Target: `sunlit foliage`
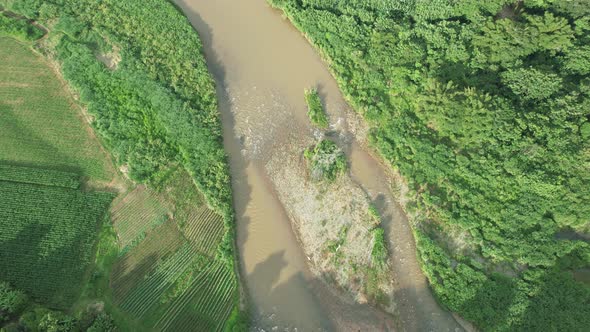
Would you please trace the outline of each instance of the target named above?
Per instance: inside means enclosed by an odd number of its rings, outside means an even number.
[[[412,212],[417,211],[417,239],[424,270],[441,302],[485,330],[580,330],[590,324],[590,306],[580,305],[590,300],[589,285],[574,281],[570,271],[590,265],[590,246],[579,236],[564,237],[559,234],[580,234],[588,231],[590,216],[590,76],[588,45],[590,41],[589,6],[586,1],[449,1],[445,0],[369,1],[269,0],[271,4],[283,10],[287,16],[327,58],[331,69],[352,106],[365,116],[372,128],[371,141],[384,158],[408,180],[413,201],[407,208]]]

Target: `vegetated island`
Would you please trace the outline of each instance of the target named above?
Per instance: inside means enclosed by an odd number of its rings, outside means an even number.
[[[310,117],[310,121],[316,126],[321,129],[325,129],[328,128],[329,124],[328,118],[323,106],[317,89],[313,88],[305,89],[305,100],[307,104],[308,108],[308,116]]]
[[[590,106],[590,6],[582,1],[413,1],[317,2],[286,0],[268,0],[273,6],[279,8],[322,54],[351,105],[362,114],[372,128],[371,143],[386,161],[408,181],[410,202],[405,207],[411,217],[423,269],[440,303],[464,317],[483,330],[583,330],[590,322],[590,286],[580,277],[578,272],[590,265],[589,225],[590,211],[590,126],[588,110]]]

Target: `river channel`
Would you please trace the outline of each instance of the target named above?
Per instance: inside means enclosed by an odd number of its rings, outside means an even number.
[[[229,156],[238,232],[238,245],[241,273],[255,325],[258,330],[321,331],[344,330],[383,331],[391,330],[426,331],[454,331],[459,327],[451,315],[436,304],[417,261],[414,241],[407,220],[391,194],[390,178],[380,163],[359,144],[347,124],[354,117],[323,61],[300,33],[277,11],[269,7],[264,0],[174,0],[200,34],[208,65],[216,81],[224,133],[224,145]],[[396,318],[364,304],[357,304],[340,295],[311,273],[290,221],[274,190],[273,185],[264,167],[270,154],[290,137],[317,135],[309,123],[302,91],[309,87],[317,87],[333,124],[340,132],[351,168],[351,176],[377,204],[384,218],[384,227],[389,240],[398,307]]]

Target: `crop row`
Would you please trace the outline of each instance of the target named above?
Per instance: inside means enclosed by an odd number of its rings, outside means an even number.
[[[188,240],[201,252],[208,255],[214,255],[217,246],[223,235],[223,222],[221,216],[210,209],[206,209],[188,220],[184,228],[184,233]]]
[[[85,193],[78,190],[61,187],[41,186],[35,184],[0,181],[0,246],[0,260],[4,268],[0,269],[0,278],[27,292],[35,300],[43,301],[57,307],[67,306],[76,296],[78,288],[74,286],[81,284],[86,268],[90,261],[98,222],[105,213],[112,196],[104,193]]]
[[[98,141],[86,130],[86,124],[79,115],[79,110],[71,100],[68,93],[64,93],[63,85],[46,62],[28,47],[10,38],[3,38],[0,42],[0,99],[3,103],[0,124],[0,160],[11,163],[29,165],[33,167],[73,170],[80,175],[95,180],[109,182],[112,178],[110,159],[105,156]],[[78,177],[75,182],[59,182],[67,187],[78,187]],[[40,174],[36,174],[28,180],[38,181],[44,177]],[[57,184],[51,181],[51,185]]]
[[[154,271],[143,280],[139,281],[137,285],[123,301],[120,307],[134,316],[140,319],[152,306],[157,304],[158,301],[168,288],[173,285],[176,280],[190,265],[196,251],[188,245],[183,245],[178,251],[157,265]]]
[[[224,273],[218,279],[214,281],[210,289],[205,293],[195,298],[196,302],[193,307],[195,311],[208,318],[202,321],[206,322],[213,322],[216,324],[220,322],[224,322],[227,317],[227,313],[233,304],[231,300],[235,291],[235,279],[231,276],[231,272],[224,264]]]
[[[181,296],[174,301],[160,319],[155,326],[158,330],[167,331],[189,331],[193,330],[204,331],[214,330],[218,322],[224,323],[228,313],[227,307],[231,308],[232,304],[231,300],[235,290],[235,280],[226,265],[216,261],[200,278],[194,280],[192,286]]]
[[[53,170],[41,169],[26,167],[0,164],[0,181],[6,181],[36,184],[51,186],[55,186],[76,189],[80,186],[80,177],[78,174]]]
[[[111,276],[113,294],[116,301],[121,302],[136,285],[141,280],[151,271],[167,256],[178,250],[182,243],[182,237],[173,221],[169,221],[157,227],[140,244],[120,258],[113,268]]]
[[[159,199],[150,191],[139,186],[137,189],[130,193],[126,199],[124,204],[120,204],[117,208],[112,210],[112,220],[119,236],[120,245],[123,248],[129,245],[142,234],[144,234],[163,222],[168,219],[168,211]]]

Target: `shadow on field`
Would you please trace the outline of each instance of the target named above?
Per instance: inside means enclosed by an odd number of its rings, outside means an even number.
[[[158,262],[158,254],[153,253],[142,259],[139,263],[134,263],[132,260],[133,258],[129,256],[123,256],[116,262],[112,270],[110,280],[113,297],[116,304],[121,304],[132,289],[151,272]]]
[[[60,151],[59,147],[55,146],[45,138],[32,130],[18,115],[17,109],[0,101],[0,132],[2,136],[8,138],[8,142],[13,142],[15,146],[2,147],[0,150],[0,164],[37,168],[41,165],[43,169],[48,169],[69,172],[79,174],[83,174],[83,170],[76,165],[77,161],[70,158]]]
[[[63,309],[69,307],[79,295],[86,265],[82,261],[84,253],[81,253],[78,244],[89,240],[78,236],[65,240],[61,243],[47,243],[48,236],[53,230],[52,226],[33,221],[22,227],[13,238],[5,240],[4,232],[0,230],[0,260],[2,267],[0,271],[0,281],[6,281],[16,288],[25,292],[31,299],[42,303],[51,308]],[[12,217],[17,219],[24,218],[39,218],[38,214],[23,216],[14,216],[11,211],[4,211],[0,209],[0,219],[5,222],[10,222]],[[9,226],[0,222],[2,229],[17,228],[17,224]],[[5,212],[12,213],[8,217]]]

